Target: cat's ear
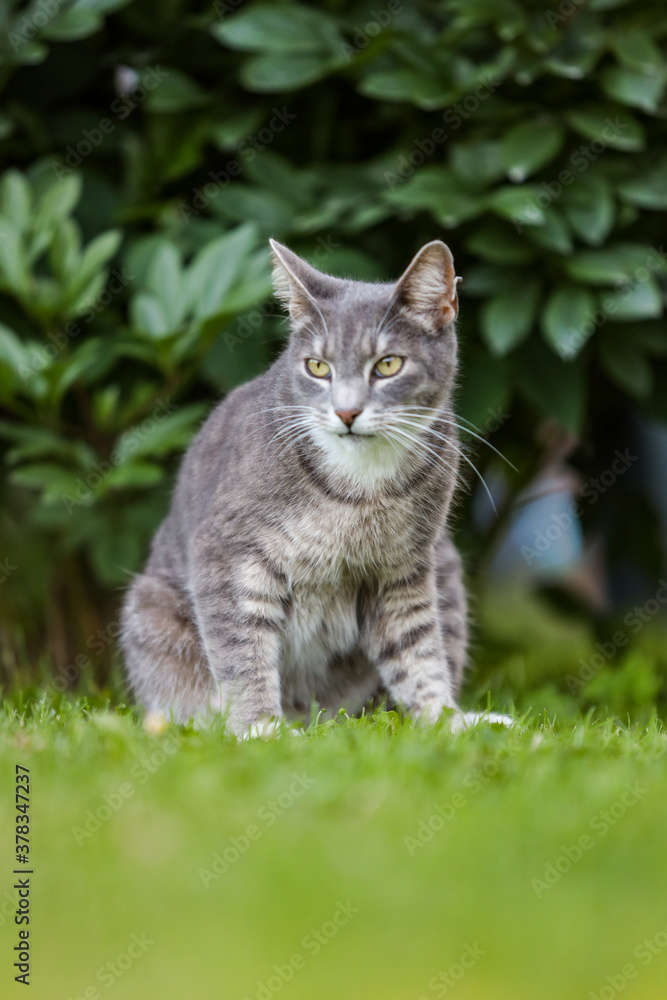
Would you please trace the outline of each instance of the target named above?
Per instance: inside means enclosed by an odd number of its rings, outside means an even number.
[[[270,243],[273,259],[273,280],[275,296],[288,308],[291,316],[295,319],[309,312],[318,311],[317,300],[329,297],[333,292],[337,279],[321,273],[286,247],[271,238]]]
[[[456,276],[452,253],[442,241],[436,240],[427,244],[420,249],[396,284],[397,301],[406,307],[425,328],[432,332],[436,332],[453,322],[458,314],[457,284],[462,279]]]

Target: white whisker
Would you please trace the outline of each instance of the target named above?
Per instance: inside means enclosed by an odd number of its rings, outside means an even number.
[[[456,421],[434,408],[420,408],[426,409],[439,414],[439,419],[455,427],[459,430],[472,436],[484,444],[517,473],[519,471],[514,464],[483,436],[467,427],[462,426]],[[411,416],[422,416],[419,407],[406,407],[394,407],[390,412],[397,412],[402,415]]]
[[[474,464],[456,444],[451,439],[436,432],[430,427],[428,432],[434,434],[445,442],[457,452],[460,456],[473,470],[482,484],[486,492],[496,516],[499,516],[496,506],[489,488],[484,478]],[[401,418],[393,418],[403,422],[408,426],[418,428],[419,426]],[[433,452],[435,456],[438,453]]]

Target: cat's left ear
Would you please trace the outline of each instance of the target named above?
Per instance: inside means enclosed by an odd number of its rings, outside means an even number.
[[[462,279],[456,276],[453,255],[445,243],[435,239],[421,248],[396,284],[397,300],[407,308],[423,326],[431,332],[436,332],[452,323],[458,315],[458,304],[457,285]]]

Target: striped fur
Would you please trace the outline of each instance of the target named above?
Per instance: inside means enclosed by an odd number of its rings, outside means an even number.
[[[333,278],[314,270],[285,248],[273,243],[277,294],[290,309],[292,330],[287,349],[266,374],[232,392],[213,412],[185,455],[169,514],[158,530],[144,572],[135,579],[124,601],[122,642],[129,683],[139,701],[150,709],[170,712],[179,720],[225,711],[238,731],[269,717],[309,715],[313,702],[326,711],[355,710],[381,697],[423,719],[434,721],[445,707],[454,707],[466,657],[466,605],[459,557],[445,525],[457,477],[459,454],[451,407],[456,365],[456,281],[451,253],[441,242],[424,246],[397,284],[375,285]],[[384,380],[374,374],[375,363],[386,354],[405,358],[401,372]],[[314,378],[304,367],[308,357],[326,360],[332,371],[329,379]],[[350,431],[334,411],[360,410]]]

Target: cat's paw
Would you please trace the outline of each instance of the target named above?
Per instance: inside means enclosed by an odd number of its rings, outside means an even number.
[[[166,732],[169,726],[169,717],[165,712],[157,710],[149,710],[146,714],[143,721],[143,728],[150,736],[159,736]]]
[[[280,738],[285,728],[283,720],[274,718],[268,718],[244,727],[234,727],[237,738],[241,740],[258,739],[267,739]]]
[[[517,725],[517,720],[508,715],[491,712],[465,712],[458,710],[451,715],[448,721],[450,731],[455,733],[460,732],[478,725],[485,724],[492,724],[502,725],[510,728]]]

